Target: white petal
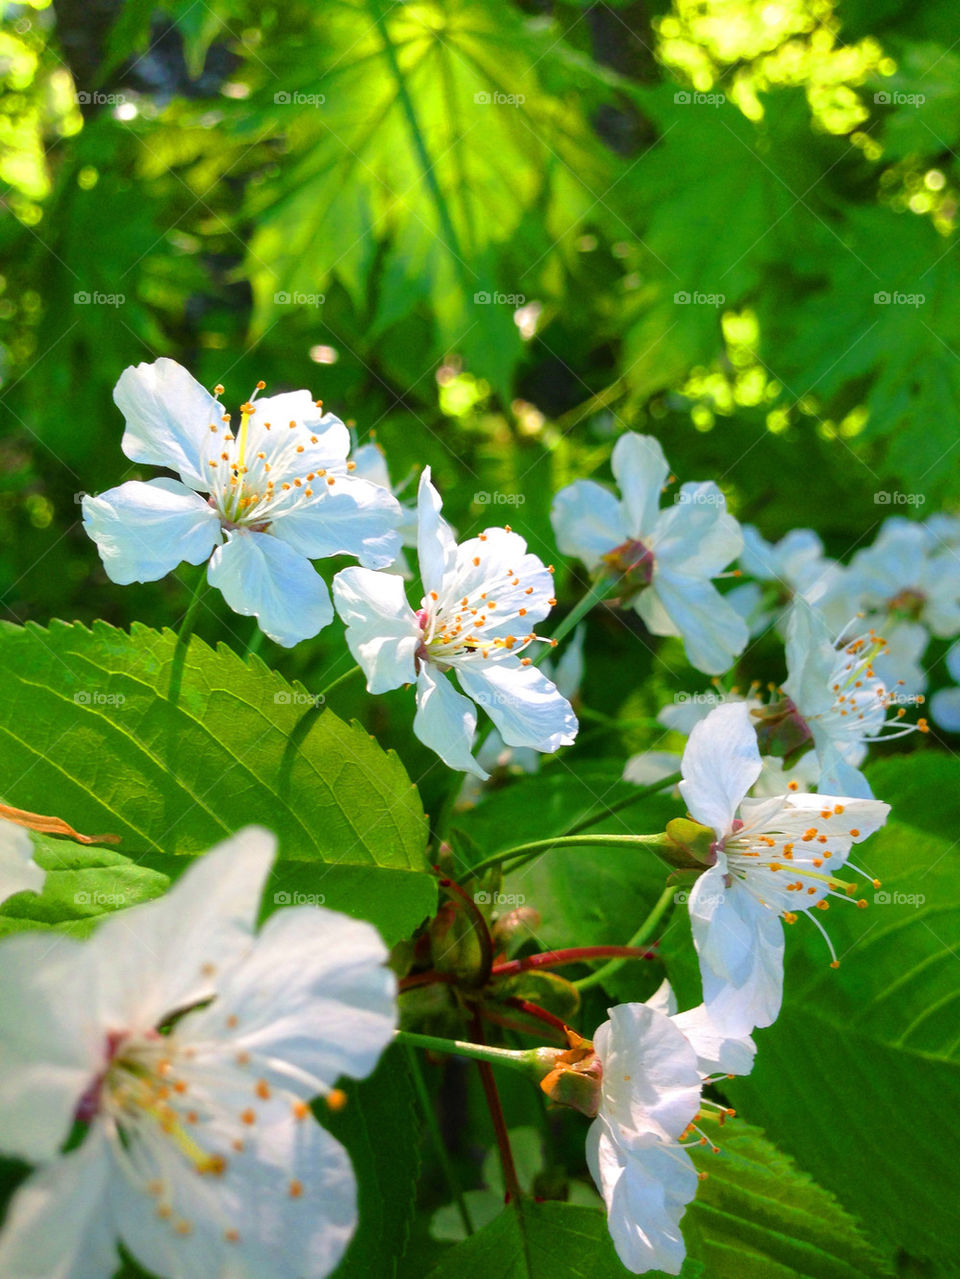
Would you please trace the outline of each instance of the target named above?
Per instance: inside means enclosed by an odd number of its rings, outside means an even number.
[[[760,774],[762,765],[755,732],[747,704],[743,702],[730,702],[714,708],[707,717],[694,726],[682,757],[680,791],[694,820],[712,828],[721,838],[728,833],[738,806]]]
[[[756,1052],[756,1046],[750,1035],[728,1036],[716,1025],[705,1005],[701,1005],[674,1016],[674,1023],[684,1034],[696,1052],[698,1059],[698,1068],[704,1076],[720,1073],[738,1075],[746,1075],[751,1072]]]
[[[489,776],[471,755],[471,746],[476,728],[477,716],[472,702],[457,692],[447,677],[431,668],[428,663],[422,663],[417,682],[417,710],[414,721],[414,731],[419,740],[436,752],[449,767],[474,774],[486,780]]]
[[[112,1222],[107,1208],[107,1189],[111,1175],[111,1159],[103,1133],[95,1125],[81,1146],[32,1176],[20,1187],[12,1199],[0,1238],[0,1273],[7,1279],[107,1279],[120,1265]]]
[[[682,484],[673,504],[660,513],[650,539],[660,569],[694,578],[715,576],[740,554],[743,542],[739,525],[733,517],[726,513],[724,496],[718,486],[712,482]]]
[[[483,638],[523,636],[532,632],[534,624],[544,619],[553,607],[555,583],[551,572],[538,556],[528,552],[525,540],[516,532],[500,527],[490,527],[477,537],[466,540],[457,549],[454,566],[445,576],[439,604],[455,612],[457,603],[465,597],[478,603],[484,598]]]
[[[814,721],[811,726],[820,767],[817,785],[825,794],[842,793],[864,799],[872,799],[872,791],[865,776],[845,755],[838,744],[822,729],[819,721]]]
[[[208,463],[211,439],[217,438],[210,430],[211,424],[221,430],[223,407],[184,368],[171,359],[161,358],[151,364],[144,363],[124,370],[114,390],[114,400],[125,417],[126,427],[121,446],[125,455],[135,462],[147,463],[176,470],[189,487],[205,491],[209,488]]]
[[[33,861],[33,843],[26,830],[15,823],[0,818],[0,903],[11,895],[24,891],[40,892],[47,873]]]
[[[570,704],[547,677],[533,665],[523,666],[518,658],[484,661],[476,657],[457,664],[456,671],[461,687],[491,718],[507,745],[530,748],[549,753],[574,742],[579,724]]]
[[[355,555],[367,568],[384,568],[391,564],[400,550],[401,542],[398,527],[402,517],[401,507],[390,492],[371,482],[348,475],[334,477],[334,485],[314,481],[313,498],[295,497],[288,506],[281,507],[274,515],[271,527],[274,534],[309,560],[343,554]]]
[[[949,732],[955,733],[960,732],[960,687],[949,687],[936,691],[930,699],[930,713],[932,718],[940,727]]]
[[[227,543],[215,549],[208,573],[209,582],[221,591],[229,606],[240,615],[257,617],[260,628],[268,637],[284,647],[293,647],[302,640],[313,637],[333,620],[334,612],[326,584],[306,558],[284,542],[268,534],[234,530],[229,533]]]
[[[363,568],[350,567],[339,572],[333,581],[333,596],[337,611],[346,624],[346,640],[351,653],[367,675],[367,691],[378,694],[417,680],[415,653],[422,639],[422,632],[415,614],[407,602],[403,581],[400,577]]]
[[[642,786],[646,786],[658,782],[679,771],[681,759],[680,755],[672,752],[648,751],[636,754],[628,759],[623,772],[623,780]]]
[[[713,1022],[725,1037],[748,1036],[753,1028],[771,1025],[779,1012],[782,997],[784,940],[782,924],[776,911],[763,905],[735,881],[729,889],[724,889],[722,878],[710,871],[696,882],[689,901],[692,928],[700,965],[705,1004]]]
[[[609,1009],[609,1021],[602,1024],[594,1036],[594,1045],[603,1067],[599,1113],[613,1126],[628,1137],[652,1136],[658,1139],[678,1138],[691,1121],[699,1108],[701,1084],[694,1050],[668,1016],[643,1003],[629,1003]]]
[[[392,491],[392,486],[387,461],[384,453],[380,446],[374,443],[369,443],[359,447],[352,452],[351,457],[355,467],[354,473],[358,478],[362,478]]]
[[[666,1274],[680,1274],[685,1256],[685,1247],[679,1224],[686,1206],[695,1196],[698,1184],[697,1173],[687,1152],[677,1146],[659,1143],[637,1148],[624,1147],[602,1119],[596,1119],[587,1133],[587,1164],[607,1206],[608,1226],[617,1254],[624,1266],[633,1273],[641,1274],[653,1269]]]
[[[640,539],[651,531],[657,519],[662,491],[669,476],[669,467],[660,444],[654,437],[629,432],[619,438],[613,450],[611,462],[612,470],[622,494],[623,519],[629,536]]]
[[[230,1066],[225,1062],[223,1076],[227,1086],[203,1098],[213,1115],[190,1129],[200,1148],[226,1156],[226,1169],[219,1177],[195,1173],[172,1143],[160,1139],[137,1153],[143,1181],[138,1185],[130,1177],[117,1177],[111,1187],[113,1215],[126,1246],[141,1264],[164,1279],[292,1279],[324,1279],[337,1265],[357,1227],[356,1182],[346,1150],[309,1115],[300,1121],[293,1116],[291,1094],[276,1093],[266,1101],[256,1100],[256,1123],[243,1127],[238,1116],[247,1099],[236,1093],[231,1113],[213,1109],[230,1087]],[[164,1183],[171,1216],[165,1220],[157,1216],[157,1200],[145,1189],[150,1180]],[[243,1153],[234,1154],[232,1140],[242,1139]],[[227,1238],[227,1231],[236,1231],[236,1240]]]
[[[456,541],[448,523],[441,514],[442,502],[439,494],[431,481],[431,469],[427,465],[421,474],[418,493],[418,525],[417,544],[421,580],[425,592],[435,591],[440,593],[445,575],[452,570],[456,557]]]
[[[829,686],[830,675],[839,658],[822,612],[810,606],[804,598],[797,596],[790,610],[787,623],[785,651],[788,676],[783,685],[783,690],[807,719],[828,712],[833,705],[834,695]]]
[[[557,541],[557,545],[562,554],[579,558],[590,571],[599,564],[603,556],[613,550],[627,538],[627,531],[620,505],[613,494],[593,481],[579,480],[561,490],[555,495],[551,511],[551,521]]]
[[[953,679],[960,683],[960,641],[951,646],[946,656],[946,665],[949,672]]]
[[[248,1052],[255,1063],[266,1059],[288,1064],[312,1078],[314,1094],[330,1090],[341,1076],[367,1077],[391,1039],[396,1025],[396,977],[385,965],[389,952],[371,924],[319,907],[298,907],[277,911],[265,924],[249,954],[219,980],[216,999],[206,1008],[183,1019],[177,1031],[186,1041],[209,1039],[223,1049]],[[291,1081],[264,1064],[261,1073],[272,1082],[289,1085]]]
[[[84,529],[97,545],[105,569],[111,580],[119,584],[154,581],[163,577],[184,561],[193,564],[202,564],[222,538],[218,513],[199,495],[174,479],[160,478],[147,482],[129,481],[96,497],[85,495],[82,502]]]
[[[745,646],[749,637],[746,623],[710,582],[662,569],[656,573],[653,584],[638,595],[636,607],[649,629],[656,634],[678,634],[682,636],[687,657],[693,666],[707,674],[720,674],[728,670]],[[652,607],[654,598],[673,623],[669,630],[662,629]]]
[[[0,1131],[0,1149],[35,1162],[53,1157],[70,1133],[77,1104],[106,1059],[106,1037],[109,1026],[90,1013],[91,994],[84,961],[86,947],[62,937],[40,932],[16,935],[0,943]]]
[[[660,985],[651,997],[644,1001],[646,1005],[655,1011],[671,1017],[677,1013],[677,1001],[668,977],[664,978]]]
[[[275,856],[276,842],[272,834],[258,827],[248,827],[192,862],[165,896],[109,917],[83,947],[96,971],[96,988],[88,993],[88,1006],[95,1007],[100,1025],[150,1030],[170,1014],[213,995],[218,975],[237,962],[250,948],[264,886]]]

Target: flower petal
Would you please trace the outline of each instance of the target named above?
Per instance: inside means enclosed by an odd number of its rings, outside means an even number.
[[[227,543],[215,549],[208,572],[208,581],[221,591],[229,606],[240,615],[257,617],[260,628],[268,637],[284,647],[293,647],[302,640],[313,637],[333,620],[334,613],[327,586],[308,560],[286,543],[267,534],[235,529],[229,533]]]
[[[684,777],[678,787],[694,820],[712,828],[721,839],[728,833],[739,805],[759,776],[762,765],[756,736],[747,703],[732,702],[716,707],[692,729],[680,765]]]
[[[33,842],[25,829],[15,823],[0,819],[0,903],[11,895],[24,891],[40,892],[47,873],[33,861]]]
[[[673,505],[665,508],[660,514],[650,539],[660,568],[689,577],[714,577],[741,553],[743,539],[738,522],[726,512],[724,495],[714,482],[682,484]]]
[[[290,1079],[280,1069],[279,1063],[288,1064],[311,1080],[310,1095],[329,1091],[341,1076],[366,1078],[392,1039],[397,1020],[395,975],[385,966],[389,951],[372,925],[326,908],[308,906],[279,910],[268,919],[249,954],[219,980],[215,1000],[206,1008],[187,1016],[178,1024],[178,1035],[187,1040],[216,1042],[218,1051],[247,1052],[255,1064],[269,1060],[260,1073],[273,1082],[290,1087]],[[202,1046],[195,1056],[199,1064],[205,1059]]]
[[[271,527],[274,534],[307,559],[325,558],[341,554],[355,555],[367,568],[384,568],[392,563],[400,550],[401,542],[398,527],[402,517],[401,506],[389,491],[369,481],[348,475],[329,476],[333,484],[316,482],[312,497],[293,496],[289,504],[279,507],[273,515]]]
[[[578,480],[555,494],[551,510],[551,520],[560,553],[579,559],[591,571],[601,562],[602,557],[626,540],[628,533],[621,506],[614,495],[597,483],[587,480]]]
[[[427,465],[421,474],[418,492],[418,523],[417,544],[421,580],[425,592],[435,591],[440,593],[445,575],[451,571],[456,560],[457,546],[453,532],[441,513],[442,501],[437,490],[431,481],[431,468]]]
[[[655,634],[681,634],[688,660],[698,669],[709,674],[720,674],[728,670],[749,639],[747,624],[709,581],[686,576],[658,567],[652,585],[638,594],[636,607],[647,626]],[[662,627],[656,611],[656,603],[666,613],[672,625],[669,629]]]
[[[202,564],[222,538],[218,513],[201,497],[183,484],[169,478],[159,478],[147,482],[129,481],[96,497],[85,495],[82,502],[84,529],[97,546],[107,574],[116,584],[159,580],[183,562]]]
[[[471,755],[471,746],[476,728],[477,716],[472,702],[457,692],[446,676],[436,671],[427,663],[422,663],[417,682],[417,710],[413,724],[414,732],[420,741],[436,752],[449,767],[474,774],[485,780],[490,776]]]
[[[125,369],[115,387],[113,399],[125,417],[126,428],[121,444],[124,454],[133,461],[174,469],[191,488],[208,491],[207,465],[211,439],[216,439],[209,427],[221,429],[223,408],[207,390],[197,382],[187,370],[173,360],[162,358],[151,364],[144,363]]]
[[[367,675],[367,691],[378,694],[417,680],[415,654],[422,639],[422,632],[416,617],[407,600],[401,577],[362,568],[351,567],[343,570],[334,577],[333,596],[337,611],[346,624],[346,641],[351,653]]]
[[[796,597],[792,605],[787,619],[785,648],[788,676],[783,685],[783,690],[807,719],[829,712],[833,704],[835,695],[830,689],[830,677],[839,657],[822,613],[810,606],[803,597]]]
[[[527,747],[548,753],[575,741],[578,723],[570,704],[548,678],[533,665],[523,666],[518,658],[484,661],[478,657],[457,663],[456,670],[461,687],[489,716],[508,746]]]
[[[637,1148],[623,1146],[602,1119],[596,1119],[587,1132],[587,1162],[592,1176],[606,1204],[609,1230],[617,1253],[624,1266],[633,1273],[641,1274],[653,1269],[666,1274],[680,1274],[685,1256],[685,1246],[679,1225],[687,1204],[695,1197],[698,1184],[697,1173],[688,1153],[678,1146],[656,1143]]]
[[[111,1158],[103,1132],[96,1125],[81,1146],[28,1178],[12,1198],[0,1237],[0,1273],[7,1279],[102,1279],[116,1272],[120,1264],[111,1217],[106,1210],[107,1190],[111,1175]]]
[[[192,862],[167,894],[156,900],[110,916],[83,947],[96,975],[95,988],[88,993],[86,1006],[94,1005],[100,1025],[150,1031],[170,1015],[214,994],[216,975],[238,962],[251,946],[264,885],[275,857],[276,843],[273,834],[251,825]]]
[[[956,733],[960,732],[960,687],[946,687],[935,692],[930,699],[930,715],[940,727],[949,732]]]
[[[701,1087],[695,1051],[667,1015],[645,1004],[629,1003],[609,1009],[609,1020],[601,1025],[594,1036],[594,1045],[603,1067],[599,1113],[615,1128],[629,1138],[647,1136],[662,1140],[679,1137],[693,1119],[699,1107]]]
[[[674,1016],[674,1023],[683,1033],[697,1054],[699,1071],[705,1076],[721,1073],[731,1075],[747,1075],[751,1072],[756,1052],[756,1045],[750,1035],[728,1036],[716,1025],[705,1005],[701,1005]]]
[[[630,537],[639,539],[650,533],[657,520],[662,492],[671,471],[659,442],[655,437],[629,432],[618,439],[612,453],[611,466],[622,494],[623,521]]]

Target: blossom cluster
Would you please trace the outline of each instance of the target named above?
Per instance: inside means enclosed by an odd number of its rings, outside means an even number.
[[[545,1091],[562,1102],[565,1073],[587,1081],[587,1165],[605,1205],[614,1247],[627,1270],[679,1273],[686,1253],[679,1223],[699,1181],[688,1147],[707,1141],[699,1125],[717,1080],[752,1069],[755,1031],[773,1024],[783,1003],[784,924],[817,919],[834,901],[860,904],[851,851],[885,824],[890,807],[873,795],[861,768],[874,742],[927,726],[910,714],[927,689],[922,662],[931,639],[955,641],[946,662],[960,680],[960,519],[892,520],[846,564],[828,559],[814,532],[796,529],[775,546],[735,520],[714,481],[684,483],[665,504],[671,469],[655,438],[626,432],[612,451],[616,490],[582,478],[555,494],[551,515],[557,548],[592,575],[590,599],[635,612],[647,635],[679,638],[691,666],[718,681],[701,699],[663,708],[660,722],[688,738],[681,755],[649,754],[628,761],[625,776],[648,784],[676,773],[691,828],[688,905],[703,1002],[680,1013],[667,982],[647,1002],[621,1004],[570,1057],[555,1056]],[[357,1191],[349,1156],[315,1117],[344,1098],[338,1081],[368,1076],[398,1027],[397,981],[373,927],[314,905],[279,910],[257,931],[261,897],[276,851],[269,832],[248,828],[192,864],[163,899],[110,917],[86,943],[29,932],[0,945],[0,1127],[3,1150],[39,1166],[14,1197],[0,1240],[0,1273],[19,1279],[48,1274],[112,1275],[119,1243],[152,1272],[172,1279],[203,1274],[325,1277],[336,1267],[357,1225]],[[556,604],[553,569],[510,527],[489,527],[458,541],[426,465],[413,506],[401,507],[379,450],[353,447],[349,429],[306,391],[250,396],[235,419],[177,363],[165,359],[124,372],[114,396],[127,424],[121,447],[130,461],[172,472],[83,498],[83,521],[114,583],[157,581],[183,562],[201,566],[234,612],[255,617],[264,634],[287,648],[311,639],[339,615],[370,694],[413,688],[413,733],[464,781],[460,804],[482,803],[491,769],[527,768],[577,738],[576,691],[590,652],[583,626],[554,662],[547,656],[558,641],[539,632]],[[722,685],[753,637],[771,628],[784,639],[784,683],[763,695]],[[0,822],[0,898],[43,886],[26,830]],[[956,688],[935,698],[933,713],[948,728],[960,721]],[[344,554],[358,560],[325,580],[314,564]],[[411,603],[405,546],[416,550],[418,595]]]

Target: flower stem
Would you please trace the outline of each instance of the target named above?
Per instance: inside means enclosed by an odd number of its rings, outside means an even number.
[[[405,1050],[412,1079],[437,1158],[440,1164],[467,1235],[473,1234],[475,1229],[457,1172],[448,1152],[437,1118],[432,1099],[429,1094],[419,1061],[411,1045],[406,1045]]]
[[[543,970],[596,959],[620,958],[625,959],[647,959],[652,957],[649,951],[631,946],[600,945],[594,946],[576,947],[536,954],[494,965],[491,971],[491,977],[511,977],[528,971]]]
[[[353,666],[322,689],[318,697],[324,700],[330,692],[356,675],[361,672],[361,668],[358,664]]]
[[[205,563],[201,568],[189,603],[184,615],[177,633],[177,646],[186,645],[193,631],[200,606],[207,590],[207,567]]]
[[[505,1049],[467,1041],[451,1040],[398,1029],[394,1034],[397,1041],[409,1046],[445,1054],[457,1055],[488,1064],[493,1063],[519,1070],[529,1075],[536,1070],[535,1051]]]
[[[587,815],[570,826],[565,834],[572,835],[642,800],[650,795],[674,787],[682,778],[682,774],[678,771],[656,782],[643,787],[637,787],[635,792],[616,802],[605,805],[603,809]]]
[[[674,900],[677,891],[675,885],[668,885],[639,929],[627,945],[631,948],[639,948],[649,941],[660,921]],[[581,991],[601,984],[618,971],[627,961],[623,958],[614,958],[589,975],[572,983]]]
[[[663,846],[665,837],[661,835],[630,835],[598,834],[592,835],[562,834],[556,836],[519,845],[492,855],[471,868],[471,874],[478,875],[509,860],[516,863],[511,869],[543,852],[559,847],[613,847],[618,848],[631,847],[635,848],[652,847],[657,848]]]
[[[560,622],[550,639],[555,642],[560,641],[573,630],[584,616],[598,603],[611,594],[619,579],[604,576],[595,581],[583,597]],[[540,656],[539,661],[548,654],[553,643]]]

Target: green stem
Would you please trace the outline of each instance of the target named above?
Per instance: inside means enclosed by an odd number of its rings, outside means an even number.
[[[445,1145],[431,1097],[430,1097],[419,1061],[413,1047],[407,1044],[405,1050],[412,1079],[437,1158],[440,1164],[467,1235],[473,1234],[475,1229],[458,1175]]]
[[[677,889],[675,885],[668,885],[663,891],[655,906],[637,932],[626,945],[631,948],[641,947],[649,942],[661,919],[675,899]],[[619,970],[628,960],[624,958],[616,958],[605,964],[591,974],[572,983],[580,991],[602,984]]]
[[[604,576],[596,580],[587,592],[561,621],[551,636],[551,640],[559,642],[574,629],[586,614],[598,603],[611,594],[620,579]],[[538,661],[548,654],[553,645],[551,644],[541,655]]]
[[[519,864],[548,850],[558,847],[632,847],[636,848],[651,847],[659,848],[663,846],[665,837],[661,834],[651,835],[625,835],[603,834],[590,835],[568,834],[530,842],[495,854],[483,860],[473,867],[471,873],[477,877],[487,869],[501,864],[507,860],[515,860]]]
[[[207,567],[205,563],[201,568],[189,603],[177,633],[177,646],[186,645],[194,628],[199,609],[207,589]]]
[[[538,1050],[513,1050],[481,1045],[466,1041],[450,1040],[408,1031],[396,1030],[395,1039],[411,1048],[416,1047],[440,1053],[457,1055],[483,1062],[507,1066],[539,1079],[544,1072]]]
[[[656,782],[643,787],[637,787],[635,792],[618,801],[604,806],[602,810],[589,814],[572,825],[565,834],[572,835],[636,803],[650,795],[672,787],[682,780],[682,773],[678,771]]]
[[[361,666],[355,665],[343,674],[335,679],[318,693],[318,697],[324,699],[336,688],[350,679],[357,674],[361,672]]]

